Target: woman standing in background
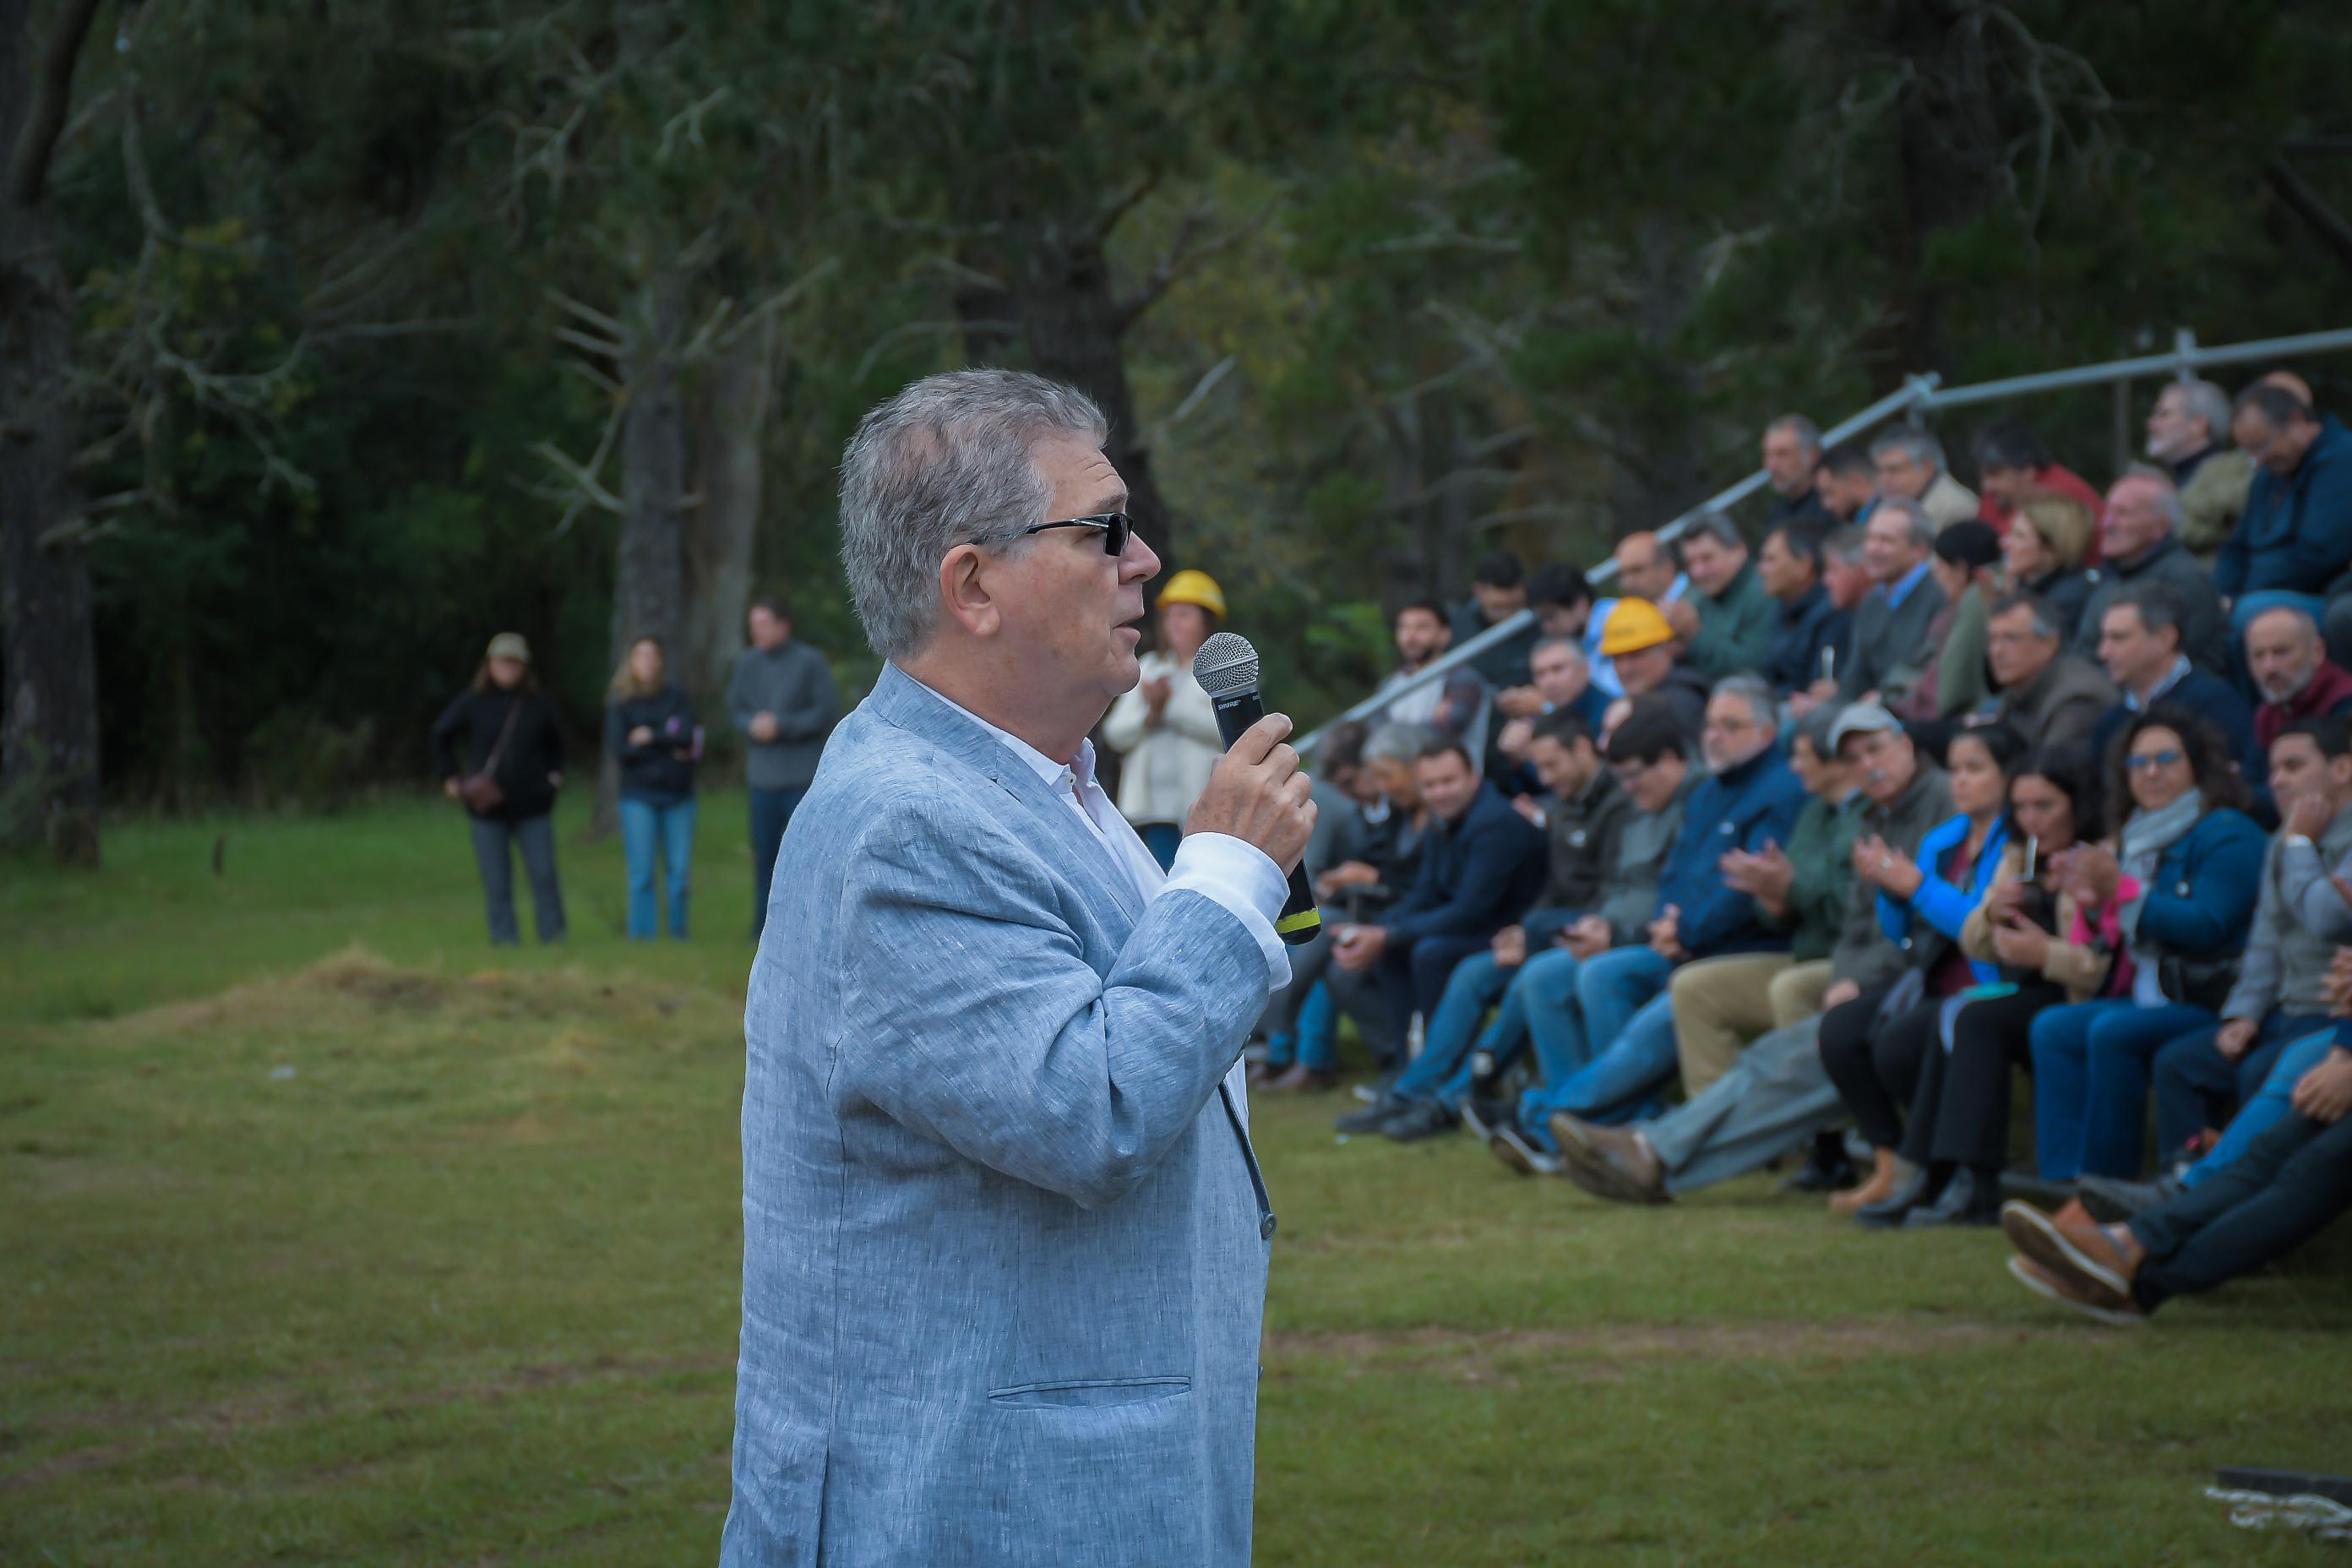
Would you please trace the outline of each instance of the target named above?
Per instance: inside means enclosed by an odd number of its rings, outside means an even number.
[[[613,680],[605,714],[604,746],[619,766],[618,806],[628,882],[627,937],[652,942],[656,936],[656,856],[667,881],[667,931],[674,939],[687,937],[690,862],[696,821],[695,771],[701,754],[701,732],[689,698],[666,680],[666,655],[660,640],[648,636],[635,639]]]
[[[512,848],[520,847],[533,899],[537,933],[541,942],[559,942],[566,930],[556,866],[551,813],[562,781],[562,748],[554,704],[538,687],[525,637],[510,631],[494,636],[471,686],[455,697],[429,734],[432,761],[447,795],[466,805],[484,891],[491,942],[514,945],[520,940],[512,899]]]
[[[1142,657],[1139,684],[1116,700],[1103,722],[1104,742],[1123,758],[1118,804],[1164,869],[1171,865],[1183,832],[1183,822],[1223,749],[1212,702],[1192,676],[1192,658],[1226,613],[1223,591],[1205,573],[1190,569],[1175,574],[1159,597],[1159,648]]]

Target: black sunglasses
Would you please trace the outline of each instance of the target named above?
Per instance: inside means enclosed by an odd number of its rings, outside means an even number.
[[[1045,522],[1024,528],[1015,537],[1024,537],[1051,530],[1075,528],[1097,529],[1103,531],[1105,553],[1114,558],[1122,556],[1133,531],[1131,518],[1122,510],[1086,517]],[[1010,542],[974,540],[966,542],[975,545]]]

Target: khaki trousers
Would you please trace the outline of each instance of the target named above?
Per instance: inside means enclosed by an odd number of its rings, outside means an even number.
[[[1770,1030],[1786,1027],[1819,1011],[1822,998],[1832,982],[1832,963],[1825,960],[1795,964],[1785,952],[1727,956],[1692,963],[1676,971],[1670,985],[1681,1072],[1686,1095],[1697,1096],[1729,1070],[1747,1042]]]

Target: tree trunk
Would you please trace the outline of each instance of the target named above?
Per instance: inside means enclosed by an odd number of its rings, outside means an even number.
[[[100,858],[99,746],[90,580],[72,468],[77,436],[65,377],[72,357],[69,296],[59,262],[52,209],[37,183],[30,200],[20,204],[15,180],[0,180],[0,621],[5,621],[5,718],[0,718],[0,831],[23,847],[43,844],[66,863],[95,867]],[[25,131],[33,70],[26,5],[0,0],[0,158],[14,153]]]
[[[718,361],[698,401],[696,425],[701,503],[684,518],[684,594],[678,640],[671,654],[673,679],[708,709],[723,691],[735,657],[743,645],[762,498],[764,444],[774,384],[773,366],[777,338],[772,317],[735,342]]]
[[[648,282],[632,327],[626,374],[627,400],[622,433],[623,489],[611,635],[611,668],[616,668],[633,641],[647,635],[660,639],[667,650],[677,647],[684,617],[685,419],[675,358],[684,314],[685,280],[664,267]],[[616,825],[617,763],[603,756],[594,830],[608,833]]]
[[[1091,235],[1072,236],[1048,230],[1031,249],[1028,270],[1018,285],[1016,309],[1036,373],[1085,392],[1099,405],[1111,426],[1106,450],[1129,489],[1129,511],[1147,542],[1164,563],[1162,578],[1176,566],[1171,520],[1155,484],[1124,361],[1121,340],[1125,323],[1100,242]]]

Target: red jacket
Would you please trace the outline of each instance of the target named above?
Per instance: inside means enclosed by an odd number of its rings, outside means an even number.
[[[2308,686],[2284,704],[2264,700],[2257,706],[2253,719],[2258,743],[2265,753],[2281,732],[2291,723],[2309,717],[2342,715],[2352,709],[2352,673],[2323,658]]]
[[[2101,549],[2095,521],[2105,514],[2105,496],[2085,480],[2060,464],[2053,462],[2035,476],[2035,487],[2079,500],[2090,510],[2095,524],[2083,565],[2097,565],[2101,561]],[[1989,494],[1980,496],[1979,518],[2004,536],[2015,512],[2003,506]]]

